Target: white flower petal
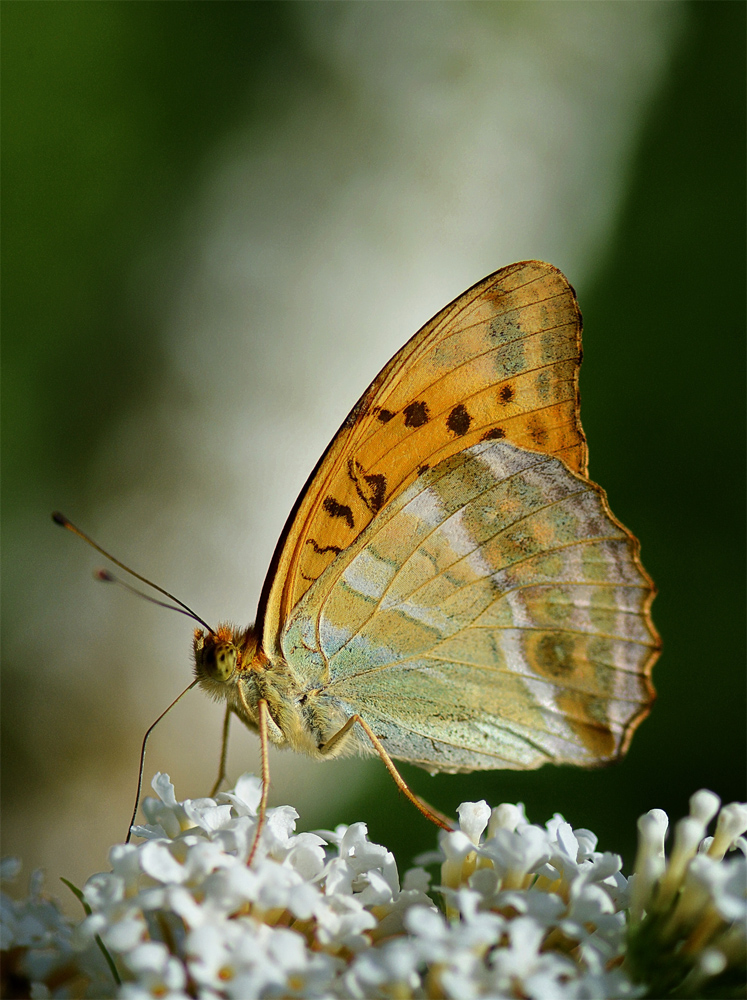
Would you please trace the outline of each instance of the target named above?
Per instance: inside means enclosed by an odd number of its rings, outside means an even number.
[[[464,802],[457,809],[459,820],[460,828],[470,839],[474,845],[479,844],[481,835],[487,826],[491,816],[491,810],[486,801],[482,800],[478,802]]]

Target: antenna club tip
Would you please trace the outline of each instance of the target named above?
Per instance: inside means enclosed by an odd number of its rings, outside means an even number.
[[[95,570],[93,574],[94,578],[100,581],[105,582],[116,582],[115,577],[106,570],[102,568],[98,568],[100,569]]]
[[[63,527],[68,527],[70,524],[69,520],[59,511],[54,511],[51,516],[53,521],[59,525]]]

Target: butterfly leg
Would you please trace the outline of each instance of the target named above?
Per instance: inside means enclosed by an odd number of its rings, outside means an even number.
[[[346,722],[339,731],[318,748],[322,754],[329,753],[334,747],[356,723],[360,725],[389,772],[398,788],[427,819],[443,829],[452,831],[453,827],[448,820],[413,793],[398,771],[383,745],[370,726],[358,714],[354,714]]]
[[[258,812],[257,825],[252,846],[246,864],[250,867],[257,849],[265,822],[270,781],[268,746],[269,742],[268,735],[268,723],[269,711],[266,699],[260,698],[257,703],[261,757],[262,791]]]
[[[227,704],[224,720],[222,734],[221,752],[219,770],[216,780],[210,792],[210,798],[215,796],[226,777],[226,770],[230,721],[232,709]]]

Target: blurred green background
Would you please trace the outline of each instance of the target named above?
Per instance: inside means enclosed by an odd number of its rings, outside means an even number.
[[[463,800],[524,801],[530,818],[542,823],[557,810],[632,862],[636,816],[655,805],[678,817],[693,790],[707,786],[727,800],[745,798],[744,528],[745,524],[745,5],[736,3],[314,4],[237,3],[59,4],[30,2],[2,8],[2,541],[3,633],[2,726],[3,851],[79,882],[106,863],[106,848],[127,831],[141,732],[189,679],[190,625],[90,579],[96,555],[52,526],[48,514],[59,507],[123,559],[181,597],[208,619],[251,620],[274,542],[301,484],[337,426],[380,366],[433,313],[482,275],[520,258],[545,258],[562,267],[577,290],[585,321],[582,414],[590,445],[592,477],[606,488],[615,514],[641,539],[643,562],[660,590],[653,611],[665,648],[654,675],[659,698],[622,764],[595,772],[562,769],[437,777],[403,766],[415,790],[446,812]],[[402,799],[377,761],[315,764],[277,753],[272,758],[274,803],[294,802],[304,829],[361,819],[404,865],[433,842],[433,831]],[[157,731],[145,771],[168,770],[181,797],[207,794],[217,762],[221,711],[194,692]],[[230,776],[257,765],[256,740],[235,732]]]

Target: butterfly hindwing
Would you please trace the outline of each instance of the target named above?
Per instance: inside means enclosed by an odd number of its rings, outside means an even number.
[[[483,442],[442,461],[404,490],[330,566],[295,607],[281,637],[283,655],[301,681],[311,679],[348,714],[362,713],[391,754],[437,771],[535,767],[548,761],[593,764],[613,758],[625,749],[635,726],[646,715],[654,693],[648,678],[659,644],[648,614],[654,587],[639,562],[637,543],[609,512],[603,490],[572,472],[560,461],[501,441]]]

